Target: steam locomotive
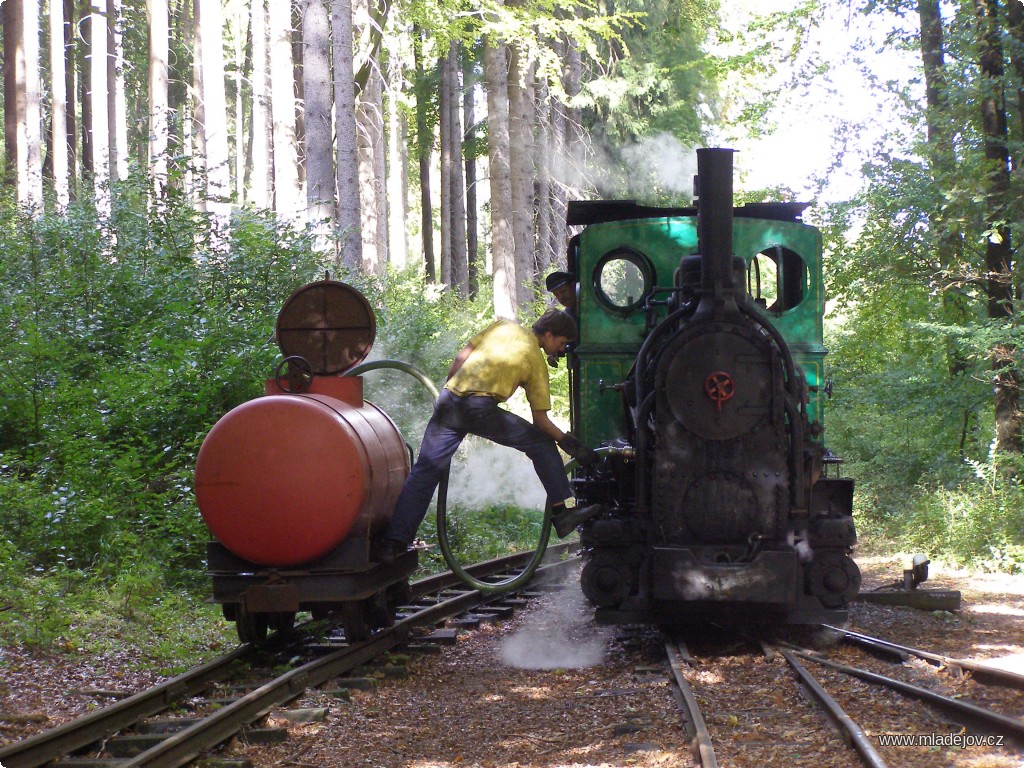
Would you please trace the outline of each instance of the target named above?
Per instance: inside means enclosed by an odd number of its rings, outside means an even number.
[[[577,306],[581,338],[572,355],[570,384],[572,429],[588,445],[601,447],[602,460],[593,468],[578,471],[572,485],[581,504],[604,504],[604,512],[581,527],[585,554],[581,585],[601,621],[612,623],[683,620],[695,616],[804,623],[844,619],[846,603],[857,594],[861,575],[850,554],[857,537],[852,516],[853,480],[838,476],[839,461],[823,443],[823,378],[821,240],[818,230],[801,222],[802,204],[764,203],[733,207],[733,151],[724,149],[700,149],[694,208],[653,208],[620,201],[570,203],[568,223],[586,227],[569,242],[568,269],[578,277]]]

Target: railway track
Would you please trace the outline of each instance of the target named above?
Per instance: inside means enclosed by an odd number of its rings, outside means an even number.
[[[1024,751],[1024,719],[1007,715],[917,684],[860,667],[834,662],[825,655],[784,641],[766,640],[745,643],[745,655],[731,657],[733,662],[711,655],[694,657],[680,636],[665,635],[666,655],[678,690],[677,700],[701,768],[717,768],[722,753],[729,755],[720,764],[729,765],[739,750],[744,754],[743,764],[773,764],[784,750],[821,755],[845,752],[848,758],[827,765],[862,765],[871,768],[898,767],[901,762],[883,757],[884,747],[962,748],[976,746],[1003,748],[1012,754]],[[1024,688],[1024,676],[906,646],[835,627],[821,627],[874,655],[886,657],[895,667],[910,658],[923,659],[934,666],[971,672],[977,681],[987,685]],[[837,685],[836,674],[855,678],[925,704],[937,714],[927,713],[925,718],[945,728],[919,733],[893,734],[893,724],[861,702],[857,717],[849,712],[858,703],[847,687]],[[779,732],[776,716],[769,719],[776,725],[772,733],[762,728],[758,715],[780,707],[791,716],[792,726]],[[753,665],[770,665],[777,685],[768,688],[744,683]],[[814,706],[816,725],[809,722],[806,700]],[[786,738],[799,732],[801,744],[786,743]],[[830,671],[827,677],[815,674],[816,668]],[[831,729],[821,729],[820,722],[831,722]],[[722,689],[732,691],[727,699],[722,694]]]
[[[904,766],[899,749],[887,748],[882,737],[903,730],[905,739],[939,738],[934,747],[1000,745],[1008,760],[997,765],[1020,765],[1024,721],[920,686],[930,667],[915,661],[916,681],[912,684],[897,670],[907,659],[919,659],[937,669],[962,670],[987,686],[1024,687],[1023,676],[837,628],[820,628],[856,651],[835,644],[826,655],[779,639],[691,638],[695,653],[678,637],[665,636],[664,647],[698,765],[741,765]],[[264,649],[247,645],[152,689],[67,724],[0,750],[2,766],[174,766],[187,764],[239,732],[256,739],[250,724],[330,679],[365,674],[358,669],[396,648],[429,641],[433,628],[461,614],[460,623],[470,623],[481,615],[506,616],[539,592],[531,586],[527,595],[489,597],[464,589],[449,573],[411,584],[413,596],[391,629],[378,631],[366,642],[350,644],[336,635],[312,649],[293,638],[277,637]],[[895,725],[891,709],[875,707],[872,698],[840,682],[855,678],[871,688],[883,686],[899,691],[890,695],[906,713],[913,711],[916,725]],[[290,657],[295,667],[280,675],[247,680],[244,688],[233,684],[239,669],[280,663]],[[508,558],[472,567],[478,577],[518,568],[518,559]],[[836,663],[863,654],[867,667]],[[293,662],[300,654],[318,656],[298,667]],[[228,701],[212,702],[238,687]],[[576,561],[567,559],[554,568],[571,567]],[[880,675],[880,666],[894,671]],[[161,713],[177,708],[169,718]]]
[[[466,590],[455,575],[446,573],[412,582],[410,603],[400,608],[393,626],[380,630],[364,642],[335,642],[318,646],[319,656],[284,673],[246,684],[248,691],[229,701],[211,701],[211,690],[231,680],[240,668],[262,662],[260,655],[270,650],[281,661],[306,652],[298,640],[302,626],[288,636],[275,636],[264,649],[249,644],[154,687],[72,721],[0,749],[0,764],[5,768],[112,766],[119,768],[170,767],[185,765],[247,727],[272,709],[298,697],[305,690],[351,672],[416,638],[416,633],[472,611],[504,615],[524,602],[522,594],[486,595],[476,590]],[[501,558],[465,568],[477,579],[488,580],[522,568],[532,552]],[[572,560],[563,560],[539,568],[533,583],[557,576]],[[194,714],[157,720],[152,717],[179,707]],[[568,544],[548,547],[552,553],[568,552]],[[96,758],[97,754],[118,754],[122,756]]]

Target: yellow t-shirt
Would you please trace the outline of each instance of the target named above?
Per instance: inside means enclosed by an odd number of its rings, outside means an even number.
[[[551,406],[547,363],[533,331],[508,320],[498,320],[470,340],[473,350],[453,377],[446,383],[445,388],[460,396],[473,395],[491,395],[504,403],[519,386],[523,387],[533,411],[548,411]]]

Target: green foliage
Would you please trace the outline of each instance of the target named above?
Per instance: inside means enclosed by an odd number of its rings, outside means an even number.
[[[192,501],[191,473],[202,436],[225,410],[258,393],[277,353],[271,342],[277,310],[293,289],[317,276],[322,266],[305,238],[279,225],[268,215],[246,210],[237,213],[226,238],[179,196],[149,211],[130,184],[118,193],[112,219],[102,222],[88,204],[76,204],[67,213],[32,219],[5,203],[0,211],[0,322],[5,331],[0,340],[5,361],[0,414],[0,527],[33,568],[70,570],[90,568],[116,578],[126,558],[161,563],[176,579],[193,580],[201,573],[202,540],[207,536]]]
[[[1020,533],[1024,528],[1024,488],[1016,481],[1007,481],[994,469],[995,463],[975,464],[978,475],[973,482],[950,489],[940,488],[923,489],[910,508],[906,525],[901,525],[896,536],[910,551],[923,550],[940,553],[946,558],[958,564],[1014,573],[1024,572],[1024,542]]]
[[[164,579],[156,563],[125,563],[113,581],[78,570],[59,568],[44,572],[40,569],[26,572],[24,561],[9,542],[0,542],[2,588],[0,602],[0,644],[12,644],[86,655],[116,653],[123,662],[143,668],[155,668],[163,674],[176,674],[193,665],[197,659],[234,644],[216,607],[187,592],[173,589]],[[140,657],[125,657],[125,648],[145,649]]]
[[[622,27],[620,35],[609,42],[606,53],[595,57],[593,73],[583,82],[581,93],[572,100],[572,105],[584,110],[584,124],[593,142],[613,154],[644,137],[664,133],[689,146],[696,145],[702,134],[701,105],[714,98],[715,78],[709,75],[702,47],[709,30],[716,22],[717,4],[694,2],[677,3],[657,0],[616,3],[616,12],[635,21]]]
[[[543,509],[528,510],[506,505],[488,506],[482,509],[472,509],[453,504],[446,510],[446,521],[450,546],[455,557],[465,565],[536,548],[539,540],[544,513]],[[431,547],[420,555],[421,565],[430,573],[445,572],[448,568],[439,547]],[[437,542],[436,516],[430,513],[421,527],[420,535],[426,542]]]

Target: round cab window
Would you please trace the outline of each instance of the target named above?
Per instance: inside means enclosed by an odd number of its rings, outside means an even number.
[[[640,253],[626,248],[620,248],[605,254],[597,263],[594,274],[594,290],[601,304],[613,312],[625,313],[641,309],[653,286],[653,271],[647,258]]]

